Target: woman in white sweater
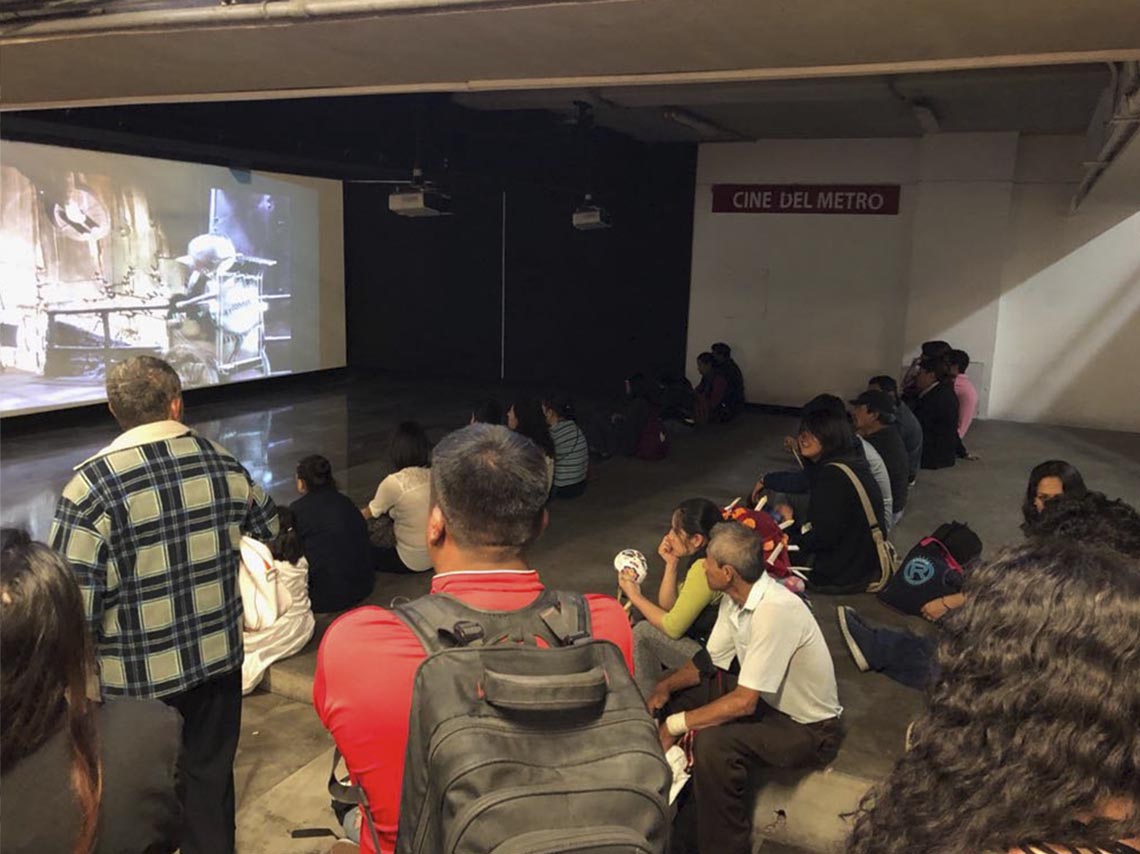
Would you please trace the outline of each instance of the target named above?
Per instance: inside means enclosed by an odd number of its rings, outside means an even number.
[[[389,456],[392,472],[381,481],[372,500],[361,511],[369,522],[369,530],[374,549],[376,571],[400,573],[423,572],[432,569],[427,550],[427,523],[430,510],[430,462],[432,445],[423,428],[415,421],[400,423],[391,441]]]

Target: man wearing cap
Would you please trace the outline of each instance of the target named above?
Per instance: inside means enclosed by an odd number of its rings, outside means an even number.
[[[894,424],[896,417],[895,401],[892,396],[882,391],[869,389],[850,402],[853,420],[857,433],[877,450],[887,468],[893,500],[893,526],[901,517],[906,505],[909,487],[909,460],[906,448],[899,431],[890,427]]]

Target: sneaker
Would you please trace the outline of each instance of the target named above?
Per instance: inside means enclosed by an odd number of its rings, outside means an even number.
[[[871,669],[860,642],[866,643],[870,642],[872,630],[867,627],[852,608],[845,606],[838,606],[837,611],[838,624],[847,647],[859,671],[866,672]]]

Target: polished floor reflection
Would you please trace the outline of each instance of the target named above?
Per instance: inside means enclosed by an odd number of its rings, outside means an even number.
[[[729,423],[690,432],[677,430],[668,459],[657,463],[617,458],[596,466],[584,497],[551,503],[549,526],[530,556],[547,585],[571,590],[614,592],[613,556],[623,548],[638,548],[651,557],[654,590],[660,567],[653,553],[679,501],[698,496],[725,503],[749,490],[758,474],[794,464],[782,448],[782,437],[794,428],[795,418],[748,413]],[[230,448],[281,503],[295,498],[292,475],[298,458],[317,451],[329,457],[342,487],[356,502],[363,503],[387,470],[387,440],[399,420],[420,419],[434,439],[468,422],[473,406],[494,390],[486,385],[318,377],[271,392],[252,387],[223,404],[189,405],[187,423]],[[1005,543],[1020,541],[1020,509],[1029,468],[1044,459],[1065,458],[1080,468],[1090,487],[1140,504],[1140,435],[983,421],[971,428],[970,446],[983,460],[921,475],[904,518],[892,535],[901,552],[950,518],[968,522],[982,539],[988,556]],[[115,424],[108,418],[81,428],[32,431],[0,425],[0,520],[30,523],[37,536],[46,536],[56,498],[75,464],[116,436]],[[834,769],[869,781],[886,775],[900,748],[907,723],[917,711],[922,695],[858,672],[850,662],[833,618],[820,621],[835,660],[849,736]],[[370,602],[387,605],[397,596],[415,596],[427,590],[427,577],[378,575]],[[874,620],[896,625],[904,620],[865,595],[844,600],[815,597],[816,614],[831,614],[838,601],[856,605]],[[301,687],[296,696],[307,699],[315,663],[315,645],[280,664]],[[280,850],[276,827],[261,833],[251,852]],[[310,800],[327,814],[327,799]]]
[[[387,471],[386,452],[388,438],[399,420],[419,419],[434,438],[467,422],[474,403],[494,390],[477,386],[415,383],[408,381],[339,378],[332,381],[319,375],[310,383],[292,384],[287,391],[250,388],[238,399],[198,406],[188,402],[185,421],[198,432],[226,447],[278,501],[288,503],[296,497],[293,475],[298,459],[315,452],[330,459],[341,488],[356,500],[364,501]],[[36,538],[46,538],[57,498],[72,473],[72,468],[111,441],[120,432],[110,416],[97,415],[88,425],[30,430],[13,421],[0,425],[0,521],[28,526]]]

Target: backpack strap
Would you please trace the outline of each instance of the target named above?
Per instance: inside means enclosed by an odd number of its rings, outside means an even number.
[[[373,821],[370,803],[366,792],[362,786],[349,782],[342,782],[337,775],[337,769],[342,756],[338,748],[334,748],[332,763],[328,785],[328,791],[333,800],[340,803],[356,805],[360,809],[363,825],[367,827],[373,846],[373,850],[378,854],[382,851],[379,841],[378,834]]]
[[[577,593],[544,590],[534,602],[522,609],[505,612],[478,610],[447,594],[431,594],[396,606],[393,611],[414,632],[429,655],[453,648],[494,644],[506,638],[516,638],[524,642],[530,637],[541,636],[556,646],[569,646],[589,640],[591,636],[590,612],[583,596]]]
[[[478,645],[484,641],[483,627],[477,622],[466,618],[472,610],[449,594],[432,594],[397,605],[393,611],[416,635],[429,655],[456,646]]]
[[[933,545],[937,546],[949,568],[960,574],[964,574],[964,569],[944,542],[933,536],[929,536],[920,541],[920,545],[924,546]]]
[[[541,611],[539,616],[562,646],[577,645],[588,641],[592,638],[591,616],[589,608],[582,594],[559,591],[552,591],[558,600],[556,604]]]

